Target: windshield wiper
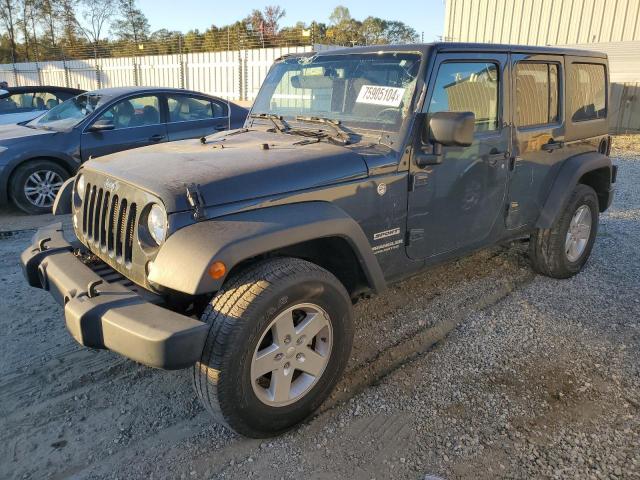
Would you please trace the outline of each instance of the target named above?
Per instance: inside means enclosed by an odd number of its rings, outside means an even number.
[[[248,116],[251,118],[266,119],[271,120],[275,127],[278,132],[282,133],[290,130],[290,126],[288,124],[283,118],[282,116],[274,114],[268,113],[252,113]]]
[[[343,145],[347,145],[351,143],[351,134],[344,128],[339,120],[334,120],[329,118],[312,116],[297,116],[295,120],[302,122],[326,125],[332,128],[336,133],[336,137],[328,137],[336,140]]]

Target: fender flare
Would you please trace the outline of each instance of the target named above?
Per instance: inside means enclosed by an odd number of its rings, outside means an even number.
[[[54,216],[63,215],[72,213],[72,200],[73,188],[75,179],[75,175],[67,179],[60,188],[55,198],[52,210]]]
[[[536,223],[536,228],[545,229],[551,228],[556,219],[564,207],[566,202],[583,175],[591,171],[603,168],[608,168],[611,172],[612,164],[610,158],[603,154],[596,152],[589,152],[587,153],[579,154],[569,158],[562,164],[549,193]],[[609,178],[611,184],[611,175]]]
[[[226,277],[215,280],[208,275],[208,268],[215,260],[225,263],[227,273],[241,262],[261,254],[309,240],[330,237],[341,237],[349,243],[357,258],[371,288],[377,293],[386,289],[386,282],[381,268],[363,231],[356,221],[338,207],[328,202],[315,201],[262,208],[234,214],[196,223],[183,228],[172,234],[162,246],[150,269],[148,277],[150,282],[173,290],[193,295],[211,293],[220,289]]]

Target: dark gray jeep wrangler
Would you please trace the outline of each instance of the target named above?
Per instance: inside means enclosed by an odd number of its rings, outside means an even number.
[[[534,270],[557,279],[577,274],[588,259],[596,236],[599,214],[611,205],[616,172],[609,159],[607,57],[599,53],[549,48],[445,43],[439,44],[356,48],[281,58],[272,66],[243,129],[218,134],[195,141],[184,141],[124,152],[87,162],[58,195],[54,213],[72,213],[75,238],[65,238],[59,223],[40,230],[21,258],[29,285],[48,290],[64,308],[67,328],[78,342],[89,347],[110,349],[145,365],[167,369],[191,367],[196,394],[217,419],[242,434],[259,437],[281,433],[310,415],[331,392],[349,358],[353,333],[352,302],[433,265],[499,242],[528,238]]]

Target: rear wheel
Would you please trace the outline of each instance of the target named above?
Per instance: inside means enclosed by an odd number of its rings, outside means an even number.
[[[589,257],[596,237],[599,217],[599,206],[596,192],[590,186],[578,184],[568,201],[564,210],[550,229],[539,229],[531,236],[530,245],[530,256],[534,269],[541,274],[556,278],[567,278],[573,276],[581,270]]]
[[[353,335],[351,301],[342,284],[329,272],[314,264],[295,258],[282,258],[263,261],[243,271],[228,281],[228,285],[213,298],[201,318],[211,326],[200,361],[194,367],[194,387],[199,398],[216,419],[241,434],[252,437],[266,437],[285,431],[303,420],[319,407],[335,386],[349,358]]]
[[[17,207],[29,214],[38,214],[51,213],[52,207],[57,194],[63,183],[70,176],[66,170],[54,162],[47,160],[35,160],[18,167],[11,179],[10,191],[12,200]]]

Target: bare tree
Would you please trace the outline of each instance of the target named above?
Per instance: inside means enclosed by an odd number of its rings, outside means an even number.
[[[57,37],[56,32],[60,17],[59,6],[55,0],[40,0],[37,6],[38,8],[38,13],[42,27],[52,47],[56,47],[56,41]]]
[[[19,0],[18,2],[20,9],[21,16],[17,18],[16,24],[22,34],[24,43],[24,52],[27,63],[30,61],[30,45],[29,22],[29,15],[31,0]]]
[[[148,39],[150,32],[149,22],[144,14],[136,5],[136,0],[119,0],[118,5],[119,15],[119,19],[114,22],[113,27],[113,31],[119,39],[127,41],[133,41],[136,45]]]
[[[78,22],[78,26],[80,30],[87,39],[96,46],[102,37],[110,20],[113,16],[115,12],[114,2],[111,0],[83,0],[81,10],[84,22]]]
[[[23,0],[23,19],[25,31],[31,30],[32,44],[36,62],[40,59],[37,33],[36,28],[36,23],[38,16],[38,6],[36,0]]]
[[[0,18],[8,33],[11,49],[12,61],[15,62],[17,57],[16,44],[16,36],[17,20],[15,14],[15,12],[18,7],[16,0],[0,0]]]
[[[263,12],[264,22],[264,30],[267,35],[275,36],[279,30],[279,21],[286,15],[286,11],[279,6],[275,6],[271,5],[265,7]]]
[[[55,0],[55,7],[61,23],[62,25],[62,38],[70,45],[75,45],[80,28],[80,26],[76,14],[76,10],[80,0]]]

